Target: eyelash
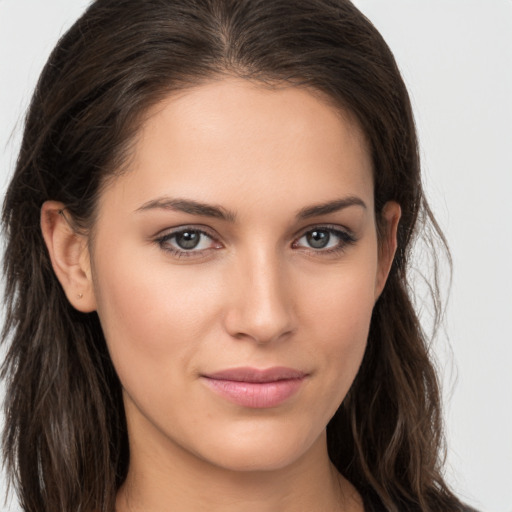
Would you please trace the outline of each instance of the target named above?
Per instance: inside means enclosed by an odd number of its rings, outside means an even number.
[[[209,233],[202,229],[191,226],[185,226],[187,227],[180,228],[172,232],[164,234],[163,236],[157,238],[156,241],[162,250],[168,252],[173,256],[178,258],[199,257],[203,256],[207,252],[221,247],[210,248],[199,250],[187,250],[175,248],[169,245],[169,242],[177,236],[188,232],[191,233],[195,233],[209,238],[214,242],[214,237]]]
[[[353,245],[357,240],[353,234],[347,231],[342,230],[337,227],[326,225],[318,225],[310,228],[305,231],[292,243],[292,247],[296,249],[301,249],[315,254],[328,255],[334,255],[342,253],[346,250],[347,246]],[[187,226],[165,234],[155,240],[162,250],[168,252],[173,256],[177,258],[187,258],[192,257],[199,258],[206,255],[207,252],[221,248],[220,244],[216,247],[210,247],[205,249],[197,250],[193,248],[189,250],[179,249],[169,245],[169,241],[173,240],[179,235],[187,232],[197,234],[208,237],[214,242],[215,240],[214,236],[205,230],[191,226]],[[319,232],[327,232],[331,238],[333,235],[339,239],[337,246],[326,249],[321,248],[317,249],[311,247],[297,246],[299,240],[316,231]]]
[[[348,246],[353,245],[357,241],[355,237],[350,231],[342,230],[338,227],[326,225],[321,225],[317,226],[314,226],[301,233],[303,234],[292,243],[292,247],[297,248],[304,249],[315,254],[328,255],[336,255],[345,252]],[[330,237],[333,235],[339,239],[338,243],[333,247],[327,249],[323,248],[317,249],[310,247],[298,247],[297,245],[298,241],[315,231],[320,232],[328,232]]]

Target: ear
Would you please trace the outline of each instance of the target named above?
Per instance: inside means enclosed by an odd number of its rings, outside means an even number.
[[[71,305],[79,311],[86,313],[96,310],[96,303],[92,281],[90,258],[87,241],[87,237],[78,233],[74,230],[65,210],[64,204],[56,201],[48,201],[43,204],[41,211],[41,229],[50,257],[54,271]]]
[[[382,230],[379,241],[378,268],[376,279],[375,294],[375,300],[377,300],[384,288],[394,257],[397,247],[397,233],[398,225],[401,215],[401,209],[399,204],[394,201],[389,201],[383,207],[381,215]]]

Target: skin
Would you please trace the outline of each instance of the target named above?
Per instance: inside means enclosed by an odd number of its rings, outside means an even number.
[[[379,245],[376,232],[371,161],[366,142],[356,122],[310,91],[293,87],[267,88],[232,78],[208,83],[169,97],[150,112],[139,132],[128,171],[108,184],[100,198],[92,245],[86,236],[74,234],[64,216],[57,213],[64,205],[50,201],[42,207],[42,228],[55,270],[71,303],[81,311],[98,313],[115,367],[123,386],[131,455],[128,477],[118,496],[117,511],[160,511],[363,511],[362,502],[354,488],[331,466],[326,449],[326,425],[342,401],[356,375],[364,353],[373,306],[383,288],[395,250],[400,207],[391,201],[384,208],[385,230]],[[278,406],[254,409],[233,403],[211,390],[202,376],[241,365],[262,369],[283,365],[306,373],[297,392]],[[191,200],[220,208],[228,219],[178,210],[169,198]],[[204,230],[199,247],[177,255],[178,239],[171,234],[186,228]],[[350,204],[331,212],[310,212],[310,217],[296,217],[302,210],[342,199]],[[315,228],[331,238],[327,248],[312,247],[308,236]]]

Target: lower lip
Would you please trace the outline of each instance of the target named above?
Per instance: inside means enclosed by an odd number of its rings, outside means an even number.
[[[270,408],[279,406],[298,392],[304,378],[289,379],[270,382],[265,382],[259,383],[212,379],[213,378],[204,378],[205,382],[213,391],[222,396],[231,402],[244,407],[253,408]]]

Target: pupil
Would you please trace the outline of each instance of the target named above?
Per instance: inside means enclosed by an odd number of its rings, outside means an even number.
[[[186,231],[176,235],[176,242],[180,248],[185,249],[192,249],[196,247],[199,243],[200,239],[200,233],[193,231]]]
[[[326,231],[315,231],[310,232],[307,236],[307,240],[309,245],[314,248],[322,248],[326,247],[329,242],[330,238],[330,233]]]

